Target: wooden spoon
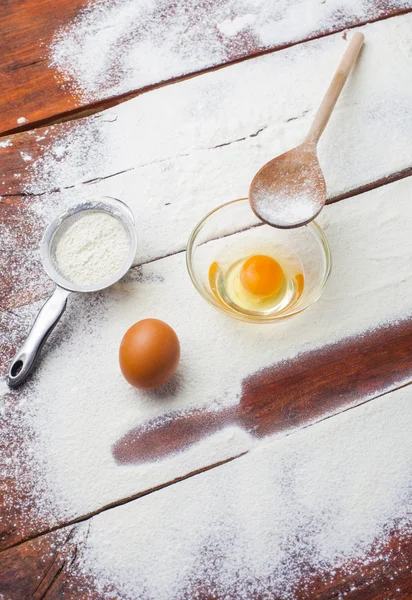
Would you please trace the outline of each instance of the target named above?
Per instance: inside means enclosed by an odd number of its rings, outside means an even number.
[[[305,140],[302,144],[270,161],[263,166],[255,176],[251,183],[249,197],[251,208],[262,221],[279,228],[292,228],[302,226],[313,220],[325,205],[326,197],[326,183],[317,156],[317,144],[325,128],[349,74],[356,60],[364,41],[364,35],[357,31],[352,37],[348,47],[342,58],[334,77],[318,110],[311,128]]]

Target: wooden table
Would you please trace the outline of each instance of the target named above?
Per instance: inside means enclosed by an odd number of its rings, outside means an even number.
[[[396,140],[411,139],[412,120],[408,103],[401,98],[411,73],[410,32],[412,25],[412,2],[371,2],[362,15],[344,4],[336,7],[335,19],[325,16],[288,34],[287,14],[278,16],[270,42],[262,40],[245,28],[228,41],[216,27],[224,9],[233,19],[233,6],[221,0],[196,6],[198,18],[217,46],[197,58],[162,71],[161,80],[149,70],[84,95],[50,63],[49,47],[57,31],[81,15],[87,1],[28,0],[23,3],[1,3],[0,26],[3,38],[1,112],[0,244],[1,376],[26,334],[31,320],[53,286],[43,271],[36,251],[46,222],[67,205],[88,194],[118,195],[128,200],[138,223],[139,257],[125,288],[124,310],[120,312],[115,292],[75,307],[51,344],[44,370],[19,392],[1,392],[5,417],[1,423],[2,469],[0,591],[1,600],[123,598],[122,593],[102,590],[95,579],[80,577],[77,566],[88,543],[87,528],[97,517],[103,521],[126,506],[136,507],[162,492],[166,504],[170,490],[185,480],[217,476],[224,463],[236,464],[246,452],[249,457],[272,436],[291,435],[363,405],[394,399],[398,389],[410,397],[412,374],[412,320],[410,268],[387,250],[408,241],[411,220],[412,158]],[[288,341],[288,325],[261,329],[229,322],[201,303],[184,273],[183,252],[189,231],[206,212],[221,203],[246,194],[251,176],[263,162],[285,149],[283,135],[298,142],[304,134],[329,79],[317,65],[327,59],[332,67],[346,45],[347,29],[361,26],[367,42],[359,64],[360,77],[381,70],[382,84],[372,78],[366,99],[356,94],[356,81],[350,80],[319,149],[328,185],[328,205],[320,219],[332,243],[336,276],[322,301],[302,318],[302,339]],[[167,296],[177,303],[182,289],[188,297],[192,314],[171,324],[178,330],[184,350],[183,383],[165,397],[143,402],[130,426],[115,424],[133,444],[127,474],[118,463],[113,488],[61,507],[58,502],[44,510],[43,501],[53,499],[48,478],[34,486],[31,471],[43,458],[26,454],[40,433],[23,419],[26,412],[41,410],[49,393],[50,422],[69,415],[64,406],[74,401],[49,368],[51,352],[66,372],[88,358],[74,355],[68,341],[90,335],[93,353],[117,345],[97,312],[129,324],[148,315],[168,319]],[[406,528],[390,532],[379,551],[357,557],[352,569],[338,567],[332,578],[321,572],[310,572],[294,591],[294,598],[411,599],[412,537]],[[227,357],[227,365],[218,366],[220,392],[214,388],[214,374],[188,382],[197,365],[197,336],[211,339]],[[347,264],[355,262],[362,274],[357,292],[341,313],[333,311],[346,285],[355,279]],[[195,450],[227,428],[235,427],[241,434],[210,453]],[[379,277],[379,269],[399,275],[390,286],[376,287],[372,298],[367,276]],[[268,81],[267,95],[256,93],[256,111],[243,111],[238,100]],[[138,138],[124,154],[120,145],[132,115],[136,115]],[[108,135],[110,152],[103,163],[95,159],[91,142]],[[200,581],[196,598],[237,598],[230,588],[221,595]],[[63,158],[50,153],[59,141],[83,139],[85,146],[66,148]],[[212,115],[198,105],[224,87],[225,100],[214,105]],[[192,4],[185,0],[164,10],[165,33],[175,14]],[[373,252],[356,255],[359,231],[371,236]],[[98,405],[99,388],[80,388],[74,393]],[[239,181],[224,181],[224,172],[239,162]],[[81,411],[68,426],[81,429],[83,420],[95,417]],[[146,22],[147,38],[158,36],[158,23]],[[127,298],[128,288],[143,290],[137,304]],[[231,388],[239,390],[237,403],[223,401]],[[77,170],[65,171],[65,162],[77,154]],[[307,15],[316,3],[306,0],[299,7]],[[198,128],[198,110],[205,111],[205,128]],[[109,386],[102,371],[93,380]],[[134,598],[146,598],[144,590],[135,589]],[[187,178],[197,168],[198,182]],[[50,169],[51,177],[35,178]],[[248,343],[254,359],[246,359]],[[79,481],[87,481],[87,473],[79,473]],[[355,155],[351,161],[343,148]],[[63,465],[56,456],[56,470]]]

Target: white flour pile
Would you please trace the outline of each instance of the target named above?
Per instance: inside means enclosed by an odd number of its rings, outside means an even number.
[[[329,2],[318,0],[303,0],[292,3],[288,0],[222,0],[200,3],[195,0],[188,0],[171,5],[167,0],[94,0],[74,21],[63,28],[56,34],[51,49],[51,66],[59,72],[59,81],[62,76],[85,100],[93,100],[111,94],[118,94],[183,74],[192,72],[245,54],[250,47],[256,50],[300,40],[322,31],[331,31],[349,24],[378,16],[381,11],[374,0],[336,0]],[[390,0],[384,9],[411,6],[410,0]]]
[[[255,209],[260,217],[265,221],[275,226],[284,227],[290,227],[310,220],[318,213],[322,205],[319,201],[318,196],[311,194],[311,186],[309,181],[308,184],[299,190],[297,196],[288,189],[279,193],[275,193],[269,188],[261,188],[256,189],[253,197]]]
[[[128,254],[130,246],[128,235],[120,221],[109,214],[99,211],[86,211],[66,228],[56,244],[55,257],[58,268],[64,277],[75,284],[89,286],[102,284],[120,270],[124,264]]]
[[[230,463],[93,518],[81,562],[80,573],[92,576],[97,591],[108,598],[172,600],[183,598],[234,598],[245,600],[252,598],[294,600],[298,591],[305,592],[315,570],[327,582],[332,580],[337,568],[356,574],[356,559],[369,562],[365,555],[374,545],[373,554],[379,555],[390,533],[402,528],[405,535],[412,524],[408,511],[412,497],[412,447],[410,443],[412,420],[412,388],[408,387],[277,441],[269,443]]]

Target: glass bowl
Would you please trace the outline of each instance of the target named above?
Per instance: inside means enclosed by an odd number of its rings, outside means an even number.
[[[247,198],[242,198],[222,205],[205,216],[194,229],[189,239],[186,255],[187,268],[191,279],[196,289],[207,302],[221,312],[239,320],[256,323],[266,323],[275,322],[292,316],[305,310],[320,297],[327,282],[331,269],[331,256],[329,244],[320,226],[314,221],[305,226],[293,229],[278,229],[265,224],[256,217],[251,209]],[[275,311],[261,312],[247,309],[238,305],[223,303],[213,291],[209,279],[211,266],[224,256],[232,261],[258,254],[268,254],[275,258],[278,252],[289,252],[293,256],[297,257],[304,277],[304,286],[293,302],[284,307],[280,306]]]

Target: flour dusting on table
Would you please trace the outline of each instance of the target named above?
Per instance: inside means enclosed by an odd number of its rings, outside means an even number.
[[[412,419],[412,389],[408,387],[275,442],[267,444],[232,462],[100,515],[92,519],[85,549],[81,558],[80,573],[92,575],[95,588],[101,593],[110,590],[114,597],[164,600],[211,597],[247,600],[251,598],[293,600],[309,586],[314,572],[327,581],[333,580],[336,569],[356,573],[356,558],[368,561],[365,555],[373,548],[373,555],[381,554],[389,534],[402,529],[405,536],[412,526],[408,509],[412,500],[412,448],[410,442]]]
[[[43,229],[52,218],[70,206],[96,194],[118,196],[129,204],[139,225],[139,263],[184,249],[190,230],[207,212],[225,201],[247,196],[251,179],[267,161],[299,144],[305,137],[318,105],[347,43],[339,34],[245,62],[142,95],[117,107],[91,117],[38,130],[30,148],[33,161],[22,164],[0,189],[0,195],[24,193],[23,217],[4,222],[2,234],[7,252],[0,259],[0,268],[13,273],[10,303],[39,289],[45,290],[48,283],[37,258],[37,250]],[[409,149],[412,132],[412,71],[409,67],[412,14],[390,19],[363,28],[367,40],[354,73],[350,77],[319,145],[319,160],[326,179],[329,196],[335,196],[409,167]],[[15,137],[14,147],[24,151],[23,138]],[[12,252],[17,244],[24,248],[19,256]],[[391,60],[396,51],[397,61]]]
[[[332,31],[379,15],[383,11],[374,0],[335,0],[329,3],[318,0],[302,0],[298,2],[287,0],[218,0],[200,3],[195,0],[188,0],[171,5],[167,0],[95,0],[70,23],[57,32],[51,46],[51,65],[83,99],[92,100],[125,92],[215,65],[245,55],[252,46],[254,51],[299,41],[323,31]],[[387,9],[411,6],[410,0],[391,0]]]
[[[212,410],[238,403],[243,378],[257,369],[412,314],[411,271],[412,239],[404,223],[411,217],[411,179],[407,179],[327,208],[320,219],[332,246],[335,270],[324,297],[309,312],[277,326],[257,329],[250,325],[231,322],[207,307],[189,284],[182,253],[135,268],[126,280],[105,293],[85,298],[71,297],[66,315],[46,347],[39,369],[25,388],[11,393],[2,387],[1,412],[8,431],[1,456],[7,524],[24,521],[22,535],[70,519],[253,448],[255,441],[240,428],[225,429],[187,449],[156,463],[119,468],[112,459],[111,446],[130,429],[156,417],[168,419],[173,412],[201,407]],[[130,205],[139,224],[141,263],[184,249],[190,228],[208,211],[224,201],[246,194],[251,178],[263,163],[300,142],[345,43],[339,35],[250,61],[144,95],[116,108],[84,120],[39,130],[33,150],[33,161],[23,161],[6,193],[24,192],[25,200],[14,219],[13,202],[7,199],[11,219],[2,228],[4,270],[19,283],[17,300],[22,303],[43,297],[49,284],[37,258],[38,239],[49,220],[65,208],[96,193],[119,196]],[[319,149],[330,193],[336,194],[409,166],[409,149],[412,129],[410,59],[408,47],[412,17],[406,16],[367,27],[368,41],[360,62],[360,81],[344,89],[340,111],[333,115]],[[164,397],[136,392],[123,381],[117,363],[117,350],[123,333],[134,321],[149,316],[165,319],[177,330],[182,343],[182,360],[175,388]],[[3,368],[10,359],[11,348],[21,341],[41,305],[39,301],[1,315],[0,347]],[[95,71],[79,73],[78,86],[95,92],[107,83],[100,74],[115,72],[98,62]],[[372,522],[366,540],[383,532],[382,522],[402,514],[402,506],[394,503],[392,513],[385,511]],[[268,462],[269,473],[282,473],[281,465]],[[93,33],[88,20],[79,21],[85,32]],[[69,71],[67,49],[59,56]],[[18,501],[9,481],[19,484]],[[123,579],[131,581],[140,574],[127,572]],[[283,85],[267,87],[270,77]],[[371,394],[384,391],[378,381]],[[235,15],[219,15],[218,24]],[[68,49],[74,41],[67,30]],[[389,57],[400,49],[395,62]],[[111,24],[106,14],[101,24]],[[149,518],[148,529],[157,528]],[[110,31],[102,28],[102,40]]]
[[[50,526],[60,519],[71,519],[128,496],[144,491],[248,450],[259,442],[241,427],[224,428],[193,445],[156,462],[118,468],[111,449],[127,432],[156,418],[161,422],[173,418],[174,411],[189,411],[195,409],[218,410],[238,404],[242,389],[242,380],[253,372],[297,355],[392,321],[412,315],[410,268],[412,253],[412,238],[404,225],[406,216],[411,215],[411,180],[404,180],[328,207],[323,211],[321,222],[331,243],[335,269],[323,296],[312,308],[301,315],[272,327],[240,323],[221,315],[206,305],[193,287],[187,275],[183,253],[132,270],[126,279],[100,295],[72,295],[63,319],[43,354],[38,368],[29,386],[4,396],[5,422],[10,424],[11,435],[24,439],[26,430],[32,432],[26,440],[29,452],[25,458],[19,446],[18,463],[27,474],[19,480],[31,501],[22,507],[32,515],[24,524],[29,530],[40,522]],[[135,390],[123,380],[118,364],[118,348],[125,331],[136,321],[149,317],[165,320],[176,330],[181,343],[182,355],[175,385],[163,398]],[[40,303],[3,315],[5,325],[9,324],[15,340],[23,339],[39,307]],[[45,510],[45,494],[39,496],[33,488],[33,479],[37,487],[42,480],[53,511]],[[14,404],[27,398],[20,420],[14,421]],[[406,382],[410,376],[406,373],[389,381],[389,388]],[[359,223],[366,223],[371,244],[359,235]],[[383,383],[377,380],[375,387],[369,389],[370,396],[384,392]],[[8,347],[11,332],[5,327],[0,346]],[[6,492],[5,499],[12,511],[16,508],[13,493]],[[1,468],[5,474],[14,472],[12,464]],[[396,196],[396,204],[389,203]]]
[[[241,31],[241,30],[249,27],[255,22],[257,18],[257,14],[245,14],[245,15],[233,18],[234,19],[227,19],[221,23],[217,25],[218,29],[224,34],[231,37],[235,35]]]

